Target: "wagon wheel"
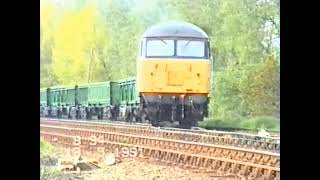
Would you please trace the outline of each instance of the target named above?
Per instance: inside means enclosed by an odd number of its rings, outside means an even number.
[[[99,109],[96,113],[97,115],[97,119],[100,120],[102,119],[103,115],[103,111]]]
[[[105,113],[106,119],[110,120],[111,118],[112,120],[112,116],[111,109],[112,108],[108,107],[105,109]]]
[[[44,112],[44,117],[48,117],[48,109],[46,108],[44,108],[43,114]]]
[[[80,109],[80,118],[83,119],[87,119],[87,114],[85,109]]]
[[[75,108],[76,114],[76,119],[81,119],[80,109],[77,107]]]
[[[51,113],[51,117],[56,117],[57,115],[57,109],[53,108],[55,109],[52,109]]]
[[[136,122],[137,121],[136,114],[136,109],[132,108],[134,109],[131,109],[130,113],[130,117],[128,118],[130,118],[130,122]]]
[[[58,108],[56,111],[56,116],[59,120],[61,117],[61,112]]]
[[[75,108],[71,108],[70,113],[70,118],[72,119],[76,119],[76,112]]]
[[[48,109],[48,113],[47,117],[51,117],[52,111],[49,107]]]
[[[131,109],[127,108],[125,112],[125,121],[128,122],[132,122],[132,116]]]
[[[141,124],[142,120],[142,117],[141,117],[143,113],[138,109],[134,109],[134,114],[135,122],[140,122]]]
[[[104,108],[101,107],[99,111],[99,116],[100,120],[103,120],[104,116]]]
[[[92,118],[92,111],[90,108],[89,110],[85,110],[86,114],[86,118],[87,120],[91,120]]]

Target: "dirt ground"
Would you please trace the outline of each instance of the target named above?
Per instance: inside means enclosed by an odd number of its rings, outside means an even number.
[[[57,176],[40,178],[50,180],[54,179],[73,180],[77,179],[78,180],[135,180],[195,180],[228,180],[241,179],[230,176],[219,176],[212,172],[206,172],[202,170],[186,168],[170,165],[158,162],[145,159],[131,158],[116,158],[115,164],[111,165],[106,164],[100,161],[99,165],[100,169],[93,170],[89,171],[81,171],[81,173],[69,174],[65,174],[63,173]],[[57,152],[59,158],[63,159],[68,157],[66,151],[63,149],[59,148]],[[83,158],[84,160],[87,158]]]
[[[153,162],[153,163],[148,161],[135,159],[123,159],[122,161],[114,165],[102,167],[102,169],[97,170],[85,176],[84,175],[85,179],[92,180],[107,180],[111,179],[118,180],[171,180],[175,179],[180,180],[206,180],[213,179],[218,180],[237,179],[233,177],[224,177],[214,176],[214,173],[199,172],[199,170],[190,169],[186,169],[175,166],[170,166]]]

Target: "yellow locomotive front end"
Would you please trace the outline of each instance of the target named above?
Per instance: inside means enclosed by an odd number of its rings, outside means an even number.
[[[209,92],[209,84],[210,64],[208,60],[196,59],[192,60],[182,59],[184,60],[168,59],[140,59],[138,63],[138,89],[142,94],[155,93],[160,93],[167,94],[171,93],[180,94],[203,94],[207,95]]]
[[[152,27],[143,34],[140,45],[139,55],[137,61],[137,81],[142,107],[151,123],[156,126],[170,123],[179,122],[179,127],[189,128],[197,125],[197,122],[202,120],[207,115],[208,107],[208,98],[211,67],[209,44],[208,37],[206,33],[198,27],[188,23],[175,22],[173,23],[160,24]]]

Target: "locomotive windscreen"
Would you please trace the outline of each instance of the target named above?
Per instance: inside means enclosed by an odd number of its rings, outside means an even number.
[[[146,40],[142,41],[141,46],[141,55],[142,57],[153,58],[193,58],[208,59],[209,56],[208,51],[209,46],[208,45],[207,41],[206,41],[202,39],[179,39],[181,38],[175,39],[171,38],[166,39],[162,38],[149,38]]]

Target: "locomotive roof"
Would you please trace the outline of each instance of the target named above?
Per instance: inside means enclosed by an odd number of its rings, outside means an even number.
[[[208,35],[199,27],[195,25],[189,23],[183,22],[170,22],[168,23],[161,23],[150,28],[146,30],[142,36],[143,38],[148,37],[184,37],[201,38],[208,39]]]

